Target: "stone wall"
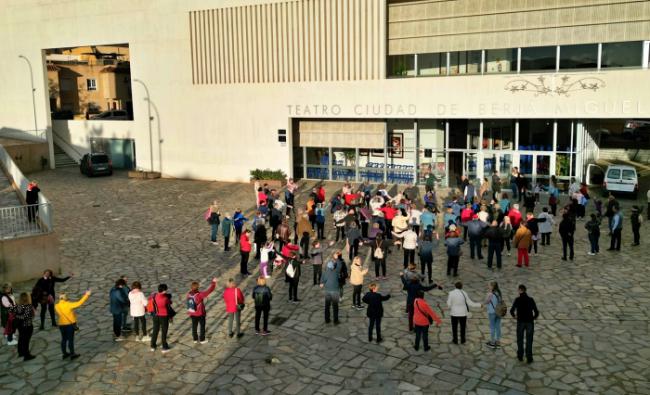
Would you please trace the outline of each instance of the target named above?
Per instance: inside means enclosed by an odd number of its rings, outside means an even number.
[[[51,269],[57,275],[60,271],[60,264],[58,244],[58,236],[54,233],[49,234],[25,237],[13,239],[0,240],[0,282],[17,282],[26,281],[40,276],[45,269]]]

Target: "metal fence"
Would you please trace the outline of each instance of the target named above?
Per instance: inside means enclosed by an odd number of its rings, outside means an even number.
[[[32,235],[49,233],[51,230],[41,219],[43,215],[48,216],[51,210],[51,203],[40,204],[0,208],[0,239],[6,239]]]

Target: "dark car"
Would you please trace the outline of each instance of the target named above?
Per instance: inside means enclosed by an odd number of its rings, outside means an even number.
[[[63,110],[59,111],[55,111],[51,113],[51,119],[56,120],[72,120],[74,119],[74,115],[72,111],[68,110]]]
[[[89,154],[85,154],[82,159],[80,165],[80,172],[90,177],[97,175],[113,175],[113,170],[112,163],[110,158],[107,154],[103,153],[91,153]]]

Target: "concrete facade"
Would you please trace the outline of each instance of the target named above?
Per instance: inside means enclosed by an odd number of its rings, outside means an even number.
[[[61,147],[74,157],[90,150],[90,137],[134,138],[136,142],[137,166],[148,170],[153,159],[153,169],[171,177],[237,181],[247,180],[251,168],[270,168],[292,173],[292,119],[317,118],[338,119],[475,119],[528,118],[545,119],[620,118],[624,119],[650,117],[650,90],[637,88],[645,82],[650,82],[648,69],[547,73],[543,75],[544,93],[511,90],[512,85],[539,81],[540,74],[514,74],[411,79],[385,79],[384,62],[380,62],[381,78],[375,80],[329,81],[327,77],[308,82],[217,83],[197,83],[193,62],[193,11],[243,6],[235,12],[236,18],[253,5],[281,3],[274,1],[184,1],[161,0],[154,3],[145,0],[106,2],[92,0],[66,2],[6,1],[0,19],[0,45],[4,54],[0,62],[3,73],[0,77],[0,126],[30,131],[34,123],[28,69],[20,54],[30,59],[34,72],[37,128],[50,128],[46,71],[43,60],[43,49],[96,44],[129,43],[135,120],[123,122],[64,121],[64,125],[54,123],[54,131],[73,148]],[[381,35],[386,35],[386,2],[374,13],[358,6],[360,25],[377,24]],[[579,88],[583,81],[598,81],[595,89]],[[278,142],[278,130],[288,130],[286,144]],[[576,82],[578,89],[563,93],[560,87]],[[380,40],[379,59],[387,56],[384,40]],[[313,3],[325,10],[323,0],[303,1]],[[244,67],[245,59],[227,66]],[[328,54],[321,61],[335,61]],[[335,15],[328,11],[323,18]]]
[[[30,280],[38,277],[47,269],[51,269],[55,273],[59,273],[60,268],[58,236],[54,233],[47,234],[0,240],[0,281],[5,282],[17,282]]]

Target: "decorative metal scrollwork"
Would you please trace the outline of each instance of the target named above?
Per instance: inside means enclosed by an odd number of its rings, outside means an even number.
[[[572,77],[566,75],[560,78],[561,84],[553,86],[549,83],[549,79],[544,76],[540,76],[534,79],[518,78],[507,83],[504,89],[514,94],[520,92],[532,92],[534,96],[547,95],[552,95],[569,97],[572,92],[591,91],[597,91],[606,87],[605,83],[602,79],[594,77],[584,77],[573,80]]]

